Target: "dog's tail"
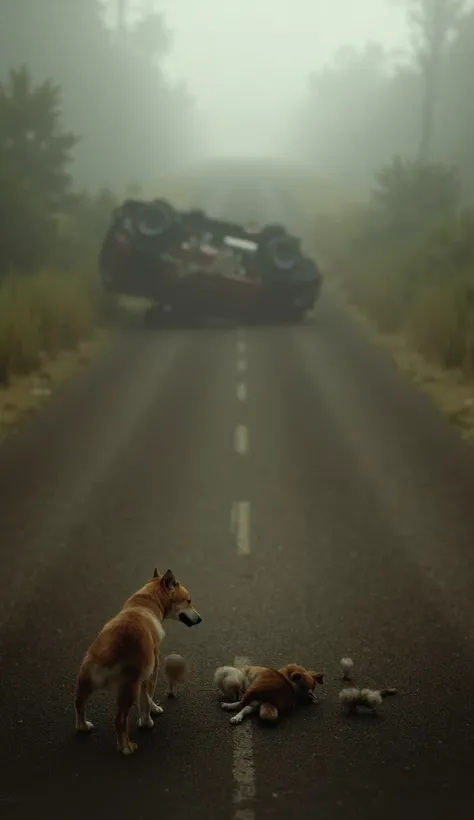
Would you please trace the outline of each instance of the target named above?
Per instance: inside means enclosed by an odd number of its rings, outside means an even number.
[[[389,697],[398,694],[397,689],[393,688],[386,688],[379,691],[380,696],[383,698]]]

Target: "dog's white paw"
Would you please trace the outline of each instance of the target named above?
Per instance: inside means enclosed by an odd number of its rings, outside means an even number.
[[[224,710],[228,711],[232,711],[236,708],[235,707],[234,703],[224,702],[221,703],[221,708]]]
[[[150,705],[150,710],[153,715],[159,715],[163,714],[164,710],[163,708],[152,701]]]
[[[139,717],[138,724],[138,726],[142,729],[153,729],[154,725],[154,722],[150,715],[145,717]]]
[[[80,732],[85,733],[91,732],[94,728],[94,726],[91,722],[86,720],[85,722],[81,723],[76,723],[76,731]]]
[[[131,741],[129,743],[124,746],[122,746],[118,745],[117,747],[118,751],[125,755],[130,755],[134,753],[137,749],[137,744]]]
[[[234,716],[230,719],[230,723],[234,725],[242,723],[243,720],[243,716],[239,714]]]

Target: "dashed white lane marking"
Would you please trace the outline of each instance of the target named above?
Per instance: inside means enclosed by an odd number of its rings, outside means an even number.
[[[233,797],[234,807],[233,820],[254,820],[255,812],[248,804],[255,798],[256,790],[256,781],[253,754],[252,721],[248,719],[238,726],[232,727],[233,735],[233,765],[234,793]],[[250,658],[237,655],[234,659],[234,666],[246,666],[251,664]]]
[[[245,383],[241,382],[237,384],[237,399],[240,401],[246,401],[247,397],[247,386]]]
[[[240,455],[245,455],[248,451],[249,447],[248,440],[248,428],[244,425],[237,425],[234,432],[234,444],[236,452]]]
[[[237,370],[240,372],[245,372],[247,368],[247,363],[245,359],[243,358],[238,358],[237,361]]]
[[[238,555],[247,555],[251,552],[250,543],[250,501],[235,502],[232,506],[230,527],[232,535],[235,539]]]
[[[241,354],[246,352],[246,342],[241,339],[240,338],[237,342],[237,351]]]

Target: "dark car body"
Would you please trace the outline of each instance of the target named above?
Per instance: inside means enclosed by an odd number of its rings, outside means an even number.
[[[150,299],[159,307],[182,317],[192,318],[202,316],[243,320],[265,318],[279,320],[300,319],[313,308],[319,296],[322,276],[314,261],[302,253],[299,239],[287,233],[283,227],[269,225],[257,232],[249,232],[240,225],[209,217],[202,211],[194,210],[179,212],[163,199],[150,202],[128,200],[115,211],[101,248],[99,262],[101,280],[104,287],[118,294]]]

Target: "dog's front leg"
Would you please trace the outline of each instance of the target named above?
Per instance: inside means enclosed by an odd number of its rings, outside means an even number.
[[[241,700],[240,701],[234,702],[228,702],[230,703],[222,702],[220,707],[224,710],[229,711],[237,711],[243,707],[243,704]]]
[[[234,725],[242,723],[245,717],[257,711],[259,707],[259,702],[255,702],[248,705],[243,708],[235,715],[230,719],[230,723]]]

